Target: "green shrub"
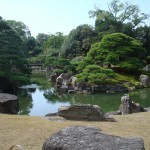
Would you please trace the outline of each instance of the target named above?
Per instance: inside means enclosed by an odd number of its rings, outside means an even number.
[[[77,79],[78,77],[78,82],[86,82],[90,84],[96,84],[107,83],[111,83],[114,81],[111,79],[114,79],[116,75],[113,70],[109,69],[106,69],[101,67],[97,65],[90,65],[86,67],[85,68],[82,73],[76,75]]]

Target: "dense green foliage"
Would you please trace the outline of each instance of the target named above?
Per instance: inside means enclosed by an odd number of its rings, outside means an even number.
[[[7,23],[7,22],[1,19],[0,20],[0,76],[5,76],[9,78],[14,81],[18,82],[22,82],[24,83],[29,80],[28,76],[30,73],[29,65],[23,54],[21,50],[22,46],[22,41],[21,39],[16,33]]]
[[[88,25],[84,24],[86,25],[82,25],[78,26],[75,30],[74,28],[67,37],[62,45],[61,50],[61,55],[63,56],[71,59],[75,57],[83,55],[83,56],[89,51],[91,44],[93,44],[95,42],[96,38],[96,34],[92,27]]]
[[[83,69],[82,73],[76,75],[77,79],[78,77],[78,82],[86,82],[90,84],[94,84],[107,83],[111,83],[111,79],[115,77],[115,72],[111,69],[106,69],[105,67],[105,69],[97,65],[89,65],[84,68],[86,69]]]
[[[87,57],[95,61],[96,64],[107,65],[112,66],[110,65],[114,65],[127,69],[139,69],[143,67],[144,62],[144,58],[146,58],[145,54],[145,50],[140,42],[132,38],[121,33],[112,33],[114,34],[105,35],[101,41],[101,42],[94,44],[89,52],[88,51]]]
[[[74,71],[75,69],[73,65],[72,65],[68,59],[63,58],[59,57],[60,58],[54,57],[49,56],[49,57],[46,58],[44,66],[45,64],[46,68],[47,66],[48,68],[52,75],[53,74],[58,74],[58,75],[62,73],[69,73],[70,71]]]
[[[6,21],[8,24],[16,33],[22,40],[24,40],[29,37],[31,36],[30,30],[29,29],[23,22],[19,21],[12,20],[8,20]]]
[[[8,74],[15,80],[23,80],[22,75],[28,76],[30,72],[27,60],[32,64],[40,64],[44,68],[46,68],[49,74],[53,74],[68,73],[77,74],[78,80],[81,82],[87,82],[91,84],[96,84],[107,82],[117,82],[116,77],[121,77],[113,71],[114,68],[121,68],[122,72],[131,71],[135,72],[142,68],[146,65],[150,63],[150,28],[148,25],[144,25],[144,21],[149,18],[149,15],[142,13],[137,5],[131,5],[126,2],[121,2],[118,0],[113,0],[108,5],[108,10],[99,9],[97,6],[94,10],[89,12],[90,17],[95,17],[95,26],[93,27],[87,24],[80,25],[74,29],[67,35],[63,35],[63,33],[59,32],[52,34],[39,33],[36,37],[32,37],[29,29],[23,22],[12,20],[5,21],[0,18],[0,43],[1,47],[0,52],[0,65],[1,69],[0,74]],[[17,73],[15,77],[11,76]]]
[[[95,25],[95,29],[97,33],[98,33],[100,38],[106,34],[114,33],[116,32],[120,32],[131,36],[135,33],[133,33],[136,27],[143,23],[143,21],[149,18],[149,15],[142,13],[137,5],[131,5],[127,2],[121,2],[118,0],[112,0],[108,5],[108,11],[100,9],[96,7],[96,9],[97,10],[91,11],[89,13],[91,17],[96,17]]]

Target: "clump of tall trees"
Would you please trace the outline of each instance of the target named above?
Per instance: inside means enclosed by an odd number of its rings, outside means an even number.
[[[28,82],[29,80],[30,71],[29,64],[23,53],[22,48],[23,48],[22,45],[23,43],[21,38],[15,31],[6,21],[1,18],[0,19],[0,76],[4,76],[8,78],[17,84],[24,83]]]
[[[124,72],[128,72],[140,70],[146,65],[150,63],[150,27],[145,22],[149,17],[149,15],[142,13],[137,5],[132,5],[127,2],[122,2],[118,0],[113,0],[108,5],[108,10],[101,9],[95,6],[95,9],[89,12],[90,17],[95,17],[95,26],[93,27],[87,24],[80,25],[75,29],[74,29],[67,35],[63,35],[63,33],[59,32],[52,34],[39,33],[36,37],[32,37],[29,28],[24,23],[13,20],[6,20],[0,19],[1,38],[0,43],[2,45],[0,50],[1,60],[1,70],[5,70],[0,74],[10,72],[10,76],[15,73],[12,72],[12,68],[16,68],[18,72],[23,74],[27,77],[30,73],[29,64],[36,63],[41,64],[45,67],[47,67],[50,74],[57,74],[71,72],[72,74],[76,74],[80,82],[87,82],[91,84],[117,81],[116,80],[117,75],[114,68],[120,68]]]

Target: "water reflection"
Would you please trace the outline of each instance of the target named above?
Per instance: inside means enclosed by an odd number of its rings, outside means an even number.
[[[19,114],[29,115],[34,116],[43,116],[49,113],[52,113],[57,112],[59,107],[63,105],[70,105],[70,103],[66,101],[67,102],[60,101],[59,97],[59,95],[57,100],[52,97],[50,97],[56,95],[56,97],[57,97],[56,93],[54,89],[54,87],[49,86],[49,88],[47,89],[44,88],[44,89],[36,84],[31,84],[26,86],[20,87],[20,91],[18,95],[20,103],[20,109]],[[28,104],[23,104],[26,102]]]
[[[131,93],[130,94],[130,98],[131,96],[132,100],[138,103],[140,103],[141,106],[145,107],[149,107],[150,105],[150,88],[144,88],[146,89],[142,89],[134,91]]]
[[[31,102],[33,102],[31,94],[28,92],[28,89],[20,89],[19,92],[19,96],[18,94],[20,109],[19,114],[28,115],[33,107],[33,103]]]
[[[25,114],[35,116],[43,116],[49,113],[52,113],[57,112],[59,107],[63,105],[80,104],[89,104],[98,105],[102,107],[104,111],[104,112],[117,110],[120,104],[120,100],[124,93],[114,94],[102,94],[104,93],[98,94],[89,95],[87,94],[76,94],[78,93],[73,94],[69,94],[65,92],[60,92],[56,91],[54,86],[49,84],[49,86],[43,88],[42,86],[38,86],[38,84],[32,84],[27,86],[21,87],[20,91],[18,96],[20,101],[20,110],[19,114]],[[143,90],[138,90],[130,93],[130,98],[131,96],[132,100],[144,107],[149,107],[150,105],[150,99],[149,101],[150,93],[150,89],[141,89]]]

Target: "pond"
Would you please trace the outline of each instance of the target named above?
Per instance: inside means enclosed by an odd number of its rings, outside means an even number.
[[[101,93],[99,94],[78,94],[80,93],[69,94],[65,92],[58,92],[52,84],[48,83],[46,77],[42,76],[37,76],[39,77],[34,77],[35,81],[34,80],[33,84],[20,87],[18,95],[19,98],[20,108],[19,114],[34,116],[43,116],[49,113],[53,113],[57,112],[59,107],[64,105],[68,106],[72,104],[89,104],[98,105],[103,108],[104,112],[112,111],[116,111],[118,108],[120,104],[120,100],[124,93],[110,94]],[[140,103],[141,106],[146,107],[150,107],[150,98],[149,100],[150,94],[150,88],[144,88],[146,89],[137,90],[129,93],[130,96],[133,101],[137,103]],[[37,81],[40,80],[40,82],[34,82]]]

